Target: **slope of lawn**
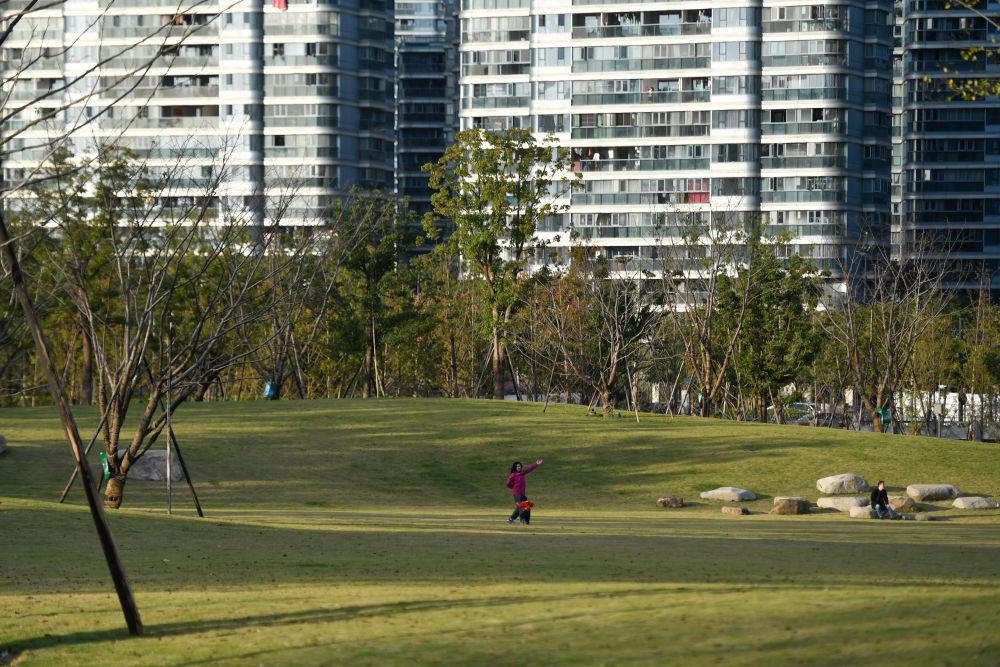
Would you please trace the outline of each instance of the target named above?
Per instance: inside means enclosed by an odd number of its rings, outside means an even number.
[[[147,628],[144,638],[129,639],[79,488],[63,506],[55,502],[71,468],[71,458],[52,408],[0,409],[0,430],[11,449],[0,457],[0,662],[15,659],[17,665],[310,664],[651,664],[825,664],[1000,665],[1000,510],[960,511],[943,502],[928,507],[936,522],[859,521],[826,511],[796,518],[765,514],[776,494],[816,497],[816,478],[848,471],[887,481],[891,494],[914,482],[948,482],[968,493],[1000,496],[1000,445],[643,415],[642,420],[589,417],[583,407],[469,401],[382,400],[205,404],[185,406],[175,426],[208,517],[195,517],[185,486],[174,487],[174,515],[166,516],[163,484],[129,482],[123,509],[109,514]],[[502,485],[512,460],[546,460],[528,479],[528,492],[537,505],[530,528],[507,526],[510,492]],[[697,500],[698,491],[725,485],[746,487],[760,495],[748,517],[723,516],[717,503]],[[654,500],[665,495],[682,495],[692,506],[660,511]],[[85,438],[98,422],[94,410],[78,411]]]

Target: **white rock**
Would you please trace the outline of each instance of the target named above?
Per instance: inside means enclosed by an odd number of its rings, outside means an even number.
[[[1000,505],[993,499],[981,496],[970,496],[955,499],[951,506],[960,509],[997,509]]]
[[[906,491],[907,495],[917,501],[924,501],[947,500],[954,499],[961,495],[960,490],[955,486],[948,484],[912,484],[907,487]]]
[[[748,490],[735,487],[722,487],[709,491],[699,493],[700,498],[705,499],[731,502],[752,501],[757,499],[757,496],[752,492]]]
[[[820,497],[817,501],[817,506],[821,508],[831,508],[840,511],[848,512],[851,508],[858,507],[865,507],[869,505],[869,499],[864,497],[843,497]]]
[[[876,512],[868,507],[854,507],[849,510],[851,518],[859,518],[872,519],[877,518]]]
[[[817,489],[822,493],[831,495],[836,494],[850,494],[861,493],[869,491],[869,484],[865,479],[854,473],[845,473],[827,477],[817,480],[816,485]]]
[[[133,481],[147,481],[166,482],[166,450],[148,450],[138,461],[134,461],[128,472],[128,480]],[[184,482],[185,478],[176,453],[172,452],[171,459],[171,477],[173,482]]]

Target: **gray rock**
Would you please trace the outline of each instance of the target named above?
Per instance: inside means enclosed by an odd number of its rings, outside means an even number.
[[[795,515],[808,514],[810,511],[810,504],[807,499],[799,497],[779,497],[774,497],[771,514],[786,515]]]
[[[916,501],[924,501],[947,500],[954,499],[961,495],[960,490],[955,486],[948,484],[912,484],[907,487],[906,492],[908,496]]]
[[[913,499],[907,496],[889,496],[889,505],[895,512],[906,512],[910,513],[920,511],[920,508]]]
[[[700,498],[705,499],[733,502],[752,501],[757,499],[757,496],[752,492],[748,490],[735,487],[722,487],[709,491],[699,493]]]
[[[997,509],[1000,505],[993,499],[981,496],[970,496],[968,497],[961,497],[954,500],[952,507],[960,509]]]
[[[143,481],[166,482],[166,450],[149,450],[138,460],[133,463],[129,470],[128,477],[129,481]],[[171,477],[173,482],[185,482],[184,474],[176,454],[172,452],[171,459]]]
[[[831,495],[842,494],[850,494],[861,493],[869,491],[869,484],[865,479],[854,473],[845,473],[827,477],[817,480],[816,485],[817,489],[822,493]]]
[[[851,518],[873,519],[877,517],[876,513],[870,507],[854,507],[849,510]]]
[[[684,506],[683,498],[674,496],[668,496],[666,497],[661,497],[657,502],[657,506],[665,508],[678,508]]]
[[[909,513],[905,514],[900,514],[901,519],[905,520],[920,521],[930,521],[937,520],[937,518],[931,515],[925,514],[918,514]]]
[[[738,515],[749,515],[750,513],[748,509],[743,507],[731,507],[728,506],[720,508],[723,514]]]
[[[868,497],[820,497],[817,501],[817,506],[821,508],[829,508],[844,512],[848,512],[851,508],[858,507],[866,507],[869,503]]]

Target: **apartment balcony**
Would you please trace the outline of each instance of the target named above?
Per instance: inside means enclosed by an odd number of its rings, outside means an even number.
[[[338,117],[334,116],[265,116],[265,122],[268,127],[277,128],[316,127],[329,127],[334,128],[339,126]]]
[[[571,30],[573,39],[614,38],[694,35],[706,35],[711,34],[712,25],[710,21],[663,24],[643,24],[604,26],[595,26],[575,27]]]
[[[693,103],[710,101],[711,95],[710,90],[694,90],[690,91],[659,91],[616,93],[582,93],[572,95],[572,105],[599,105]]]
[[[846,122],[840,121],[821,121],[818,122],[763,123],[761,127],[764,135],[783,135],[806,134],[845,134],[847,130],[847,126]]]
[[[763,32],[768,33],[796,33],[820,31],[827,32],[848,32],[848,20],[844,19],[820,19],[798,20],[779,20],[763,22]]]
[[[830,100],[848,100],[848,94],[846,88],[784,88],[766,89],[762,91],[762,100],[766,101]]]
[[[706,192],[647,192],[645,193],[572,193],[571,200],[573,205],[639,205],[643,206],[673,204],[705,204],[710,203],[710,195]]]
[[[323,158],[334,159],[339,157],[339,152],[337,147],[279,147],[267,146],[266,153],[268,159],[287,158]]]
[[[791,157],[761,157],[761,169],[809,169],[820,168],[829,169],[833,168],[840,169],[847,169],[847,158],[844,156],[793,156]]]
[[[336,97],[339,93],[339,88],[335,85],[329,85],[325,86],[319,85],[265,85],[265,95],[273,97]]]
[[[298,36],[339,36],[340,32],[339,25],[327,23],[317,23],[306,27],[297,24],[285,25],[268,25],[266,29],[268,37],[289,35]]]
[[[846,203],[846,193],[841,191],[813,190],[805,191],[762,191],[760,196],[761,198],[761,203],[812,203],[821,202],[842,203]]]
[[[833,66],[846,67],[848,63],[847,54],[803,54],[799,55],[763,56],[761,60],[763,67],[795,67],[818,66]]]
[[[462,0],[462,10],[494,10],[517,9],[528,8],[531,4],[531,0]]]
[[[707,158],[650,159],[631,159],[615,159],[587,160],[579,159],[574,161],[574,171],[578,173],[607,173],[645,171],[702,170],[708,169],[711,161]]]
[[[321,66],[326,67],[337,67],[339,64],[339,58],[337,54],[311,56],[307,55],[295,56],[268,56],[264,58],[264,65],[269,68],[276,67],[292,67],[296,68]],[[380,65],[380,69],[385,69],[385,65]]]
[[[608,127],[581,127],[572,129],[571,133],[572,139],[596,139],[631,138],[684,137],[705,136],[709,135],[709,125],[670,126],[666,125],[657,125],[655,126],[630,126]]]
[[[711,57],[681,57],[679,58],[632,59],[579,60],[572,64],[572,73],[610,72],[629,71],[679,69],[706,69],[711,67]]]
[[[515,108],[526,107],[530,101],[529,97],[499,97],[463,99],[463,108],[467,109],[471,108],[476,109]]]
[[[530,36],[530,30],[526,29],[519,29],[515,30],[487,30],[462,32],[462,44],[479,43],[508,43],[528,40]]]

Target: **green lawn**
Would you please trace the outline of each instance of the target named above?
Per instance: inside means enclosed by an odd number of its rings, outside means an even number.
[[[886,481],[892,493],[914,482],[949,482],[967,492],[1000,497],[1000,445],[652,416],[606,420],[587,416],[583,407],[523,405],[482,401],[386,400],[185,405],[176,427],[208,517],[196,518],[184,487],[175,488],[174,516],[166,516],[164,486],[130,481],[123,509],[109,515],[146,625],[145,637],[129,639],[80,491],[63,506],[54,502],[70,471],[71,458],[52,408],[0,410],[0,429],[11,449],[0,457],[0,660],[15,653],[19,665],[193,664],[748,665],[1000,665],[1000,511],[959,511],[942,502],[928,509],[942,522],[860,521],[827,511],[797,518],[765,514],[776,494],[816,497],[816,478],[847,471]],[[527,481],[536,508],[530,528],[507,526],[510,494],[503,484],[512,459],[547,461]],[[723,485],[748,487],[760,496],[748,517],[723,516],[717,503],[697,500],[698,491]],[[665,494],[684,496],[691,507],[660,511],[654,500]],[[83,431],[96,425],[95,412],[80,410]]]

